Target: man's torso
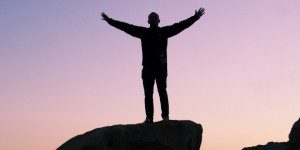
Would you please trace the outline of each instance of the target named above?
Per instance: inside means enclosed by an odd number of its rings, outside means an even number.
[[[145,31],[142,37],[141,38],[143,54],[143,65],[146,66],[152,66],[162,64],[167,64],[167,49],[168,37],[164,34],[163,30],[159,27],[151,28],[152,27],[148,28],[145,28]]]

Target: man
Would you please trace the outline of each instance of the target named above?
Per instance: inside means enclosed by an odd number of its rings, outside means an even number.
[[[169,119],[169,108],[168,97],[166,89],[167,85],[166,83],[167,75],[167,42],[169,38],[179,33],[185,29],[189,27],[201,17],[205,12],[205,8],[201,8],[195,11],[195,14],[187,19],[169,26],[161,27],[157,26],[160,22],[159,15],[154,12],[150,13],[148,17],[149,28],[137,26],[123,22],[118,21],[108,17],[105,13],[101,13],[102,19],[108,22],[112,26],[117,28],[137,38],[140,38],[142,43],[142,49],[143,59],[142,66],[143,64],[142,75],[145,99],[146,120],[142,123],[148,124],[153,122],[153,88],[155,80],[156,80],[158,92],[160,97],[161,107],[162,113],[161,115],[164,121]]]

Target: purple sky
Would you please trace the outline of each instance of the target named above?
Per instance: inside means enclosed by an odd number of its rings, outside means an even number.
[[[117,124],[131,124],[142,122],[145,117],[141,71],[142,54],[140,40],[132,37],[110,26],[99,18],[102,10],[112,18],[141,26],[147,26],[147,15],[154,10],[161,16],[161,26],[173,24],[194,14],[194,10],[204,6],[207,14],[192,26],[175,37],[169,39],[168,54],[168,89],[171,119],[182,120],[192,120],[203,125],[204,129],[202,150],[228,149],[237,150],[243,147],[266,143],[270,141],[286,141],[292,124],[300,117],[300,17],[300,0],[227,0],[193,1],[189,2],[169,0],[148,2],[135,0],[129,2],[108,0],[104,1],[53,0],[49,1],[27,0],[0,0],[0,118],[0,149],[28,149],[32,150],[45,149],[54,149],[67,140],[74,136],[99,127]],[[155,121],[160,121],[160,106],[157,91],[155,91]]]

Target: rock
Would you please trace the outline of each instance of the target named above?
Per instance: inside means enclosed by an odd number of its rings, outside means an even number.
[[[241,150],[289,150],[289,145],[285,142],[278,143],[274,142],[271,142],[267,143],[267,145],[260,145],[252,147],[244,148]]]
[[[242,150],[300,150],[300,117],[299,120],[296,122],[294,124],[289,135],[289,141],[287,142],[279,142],[281,143],[270,142],[266,145],[260,145],[252,147],[243,148]]]
[[[296,122],[294,124],[289,135],[289,141],[288,141],[291,145],[291,147],[295,148],[299,148],[300,150],[300,117],[299,120]]]
[[[152,124],[143,124],[121,125],[117,125],[99,128],[93,130],[77,136],[69,140],[59,147],[57,150],[199,150],[201,145],[202,139],[202,134],[203,130],[201,125],[190,121],[181,121],[171,120],[169,121],[164,121],[156,122]]]

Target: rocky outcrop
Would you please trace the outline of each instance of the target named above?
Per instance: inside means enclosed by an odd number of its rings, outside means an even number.
[[[295,147],[299,149],[300,150],[300,117],[299,120],[296,122],[294,124],[289,135],[289,139],[288,143],[292,146],[290,147]]]
[[[279,142],[281,143],[274,142],[270,142],[265,145],[260,145],[252,147],[244,148],[241,150],[290,150],[289,148],[289,144],[288,146],[287,142]]]
[[[169,121],[164,121],[156,122],[152,124],[143,124],[121,125],[117,125],[100,128],[93,130],[77,136],[69,140],[58,148],[56,150],[199,150],[201,144],[202,138],[202,134],[203,130],[201,125],[190,121],[179,121],[171,120]]]
[[[296,122],[294,124],[289,135],[289,141],[287,142],[279,142],[281,143],[270,142],[266,145],[260,145],[252,147],[244,148],[241,150],[300,150],[300,117],[299,120]]]

